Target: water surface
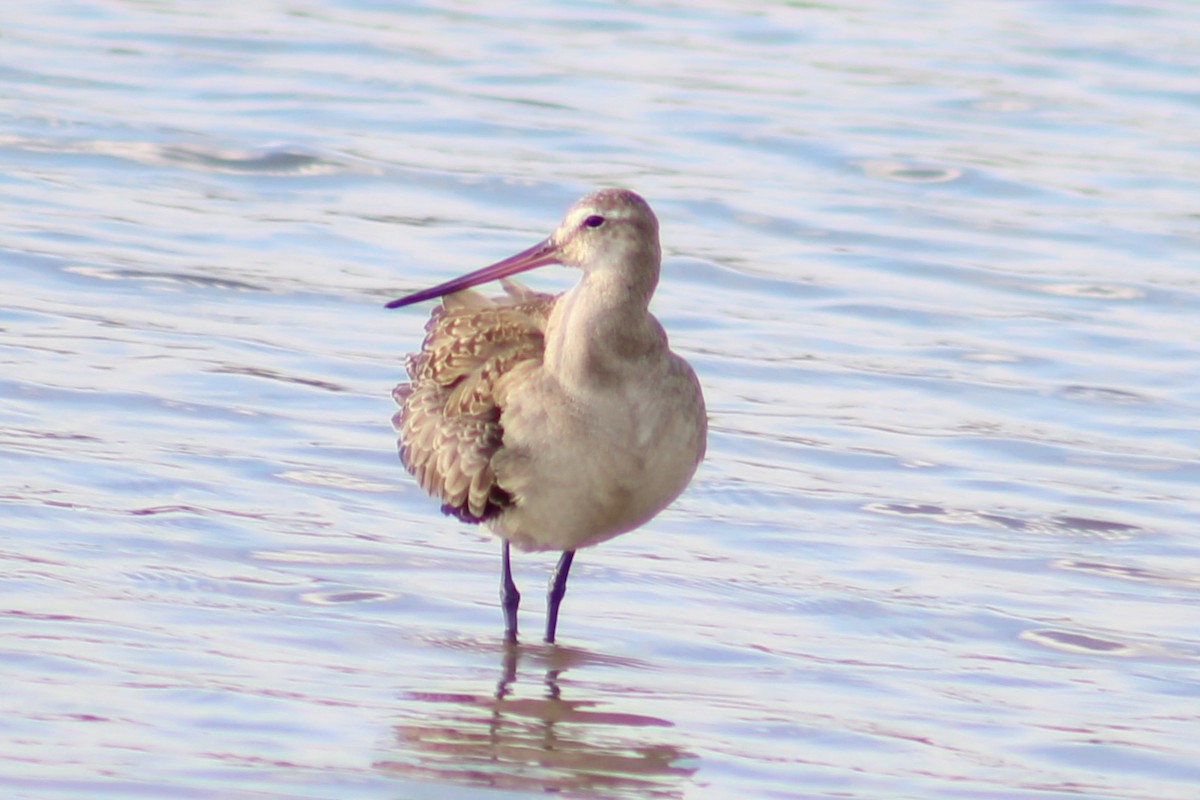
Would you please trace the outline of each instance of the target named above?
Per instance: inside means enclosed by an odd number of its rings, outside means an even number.
[[[98,1],[33,3],[5,13],[0,70],[0,479],[4,692],[0,773],[11,798],[358,798],[653,797],[860,798],[1194,798],[1200,786],[1196,677],[1200,656],[1200,389],[1197,48],[1200,10],[1184,2],[526,4],[307,2],[303,4]],[[437,512],[396,461],[389,392],[422,334],[425,309],[384,312],[385,300],[501,258],[545,235],[576,196],[598,185],[627,185],[647,196],[661,216],[666,259],[655,311],[703,381],[711,415],[709,456],[687,494],[643,530],[578,556],[556,646],[501,647],[496,543]],[[526,631],[537,631],[550,555],[518,560]],[[529,277],[539,289],[565,288],[574,276],[549,268]]]

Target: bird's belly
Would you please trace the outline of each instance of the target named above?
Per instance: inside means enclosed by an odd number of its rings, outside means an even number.
[[[704,422],[680,414],[677,408],[642,407],[617,396],[608,403],[592,403],[584,409],[566,402],[551,412],[544,404],[534,411],[516,402],[503,415],[505,451],[494,461],[498,482],[513,495],[514,503],[492,524],[495,532],[523,550],[571,550],[593,545],[640,526],[666,507],[683,491],[695,470],[703,449]]]

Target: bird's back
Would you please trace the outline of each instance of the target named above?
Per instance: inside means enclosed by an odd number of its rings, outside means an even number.
[[[442,502],[443,511],[470,523],[492,519],[511,504],[511,497],[497,484],[490,461],[503,444],[496,384],[500,378],[526,362],[542,363],[545,327],[556,297],[534,292],[512,281],[504,281],[505,297],[490,298],[469,290],[447,296],[432,313],[420,352],[408,356],[406,366],[410,382],[398,385],[392,394],[400,407],[392,422],[399,436],[400,459],[426,492]]]

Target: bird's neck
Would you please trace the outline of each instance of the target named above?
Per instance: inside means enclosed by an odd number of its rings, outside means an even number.
[[[600,271],[585,274],[577,285],[562,296],[556,304],[546,330],[545,366],[567,391],[583,392],[620,384],[629,373],[638,371],[646,359],[658,354],[666,345],[662,328],[648,311],[648,303],[654,288],[652,275],[649,286],[630,282],[627,276],[617,273]]]

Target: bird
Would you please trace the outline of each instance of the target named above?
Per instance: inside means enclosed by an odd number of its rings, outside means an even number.
[[[666,332],[648,308],[660,276],[661,254],[658,220],[646,201],[630,189],[604,188],[587,194],[572,205],[551,235],[536,245],[484,268],[386,303],[391,309],[440,298],[428,321],[420,350],[406,357],[407,380],[392,392],[399,409],[392,419],[402,463],[428,495],[441,502],[443,512],[465,522],[484,524],[501,542],[501,599],[507,643],[516,644],[520,593],[512,577],[510,550],[562,552],[549,580],[544,642],[555,643],[559,612],[575,552],[640,527],[673,502],[689,484],[706,452],[707,414],[701,386],[691,365],[670,349]],[[582,274],[575,286],[558,295],[535,292],[510,277],[550,263],[579,269]],[[499,280],[504,294],[490,298],[470,287]]]

